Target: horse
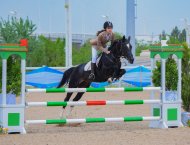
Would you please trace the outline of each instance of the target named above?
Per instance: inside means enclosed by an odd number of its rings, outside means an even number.
[[[98,64],[96,64],[95,71],[95,79],[90,81],[89,76],[92,70],[85,70],[85,65],[90,65],[90,62],[88,63],[81,64],[75,67],[72,67],[65,71],[61,80],[61,81],[57,87],[58,88],[62,87],[64,85],[68,84],[69,89],[70,88],[88,88],[92,82],[103,82],[107,81],[111,82],[114,80],[118,80],[126,71],[123,69],[121,69],[121,58],[123,58],[127,59],[130,64],[133,64],[134,60],[132,53],[132,46],[130,42],[130,36],[126,39],[124,35],[123,38],[114,41],[108,49],[111,52],[108,54],[104,53],[104,52],[100,54],[100,56]],[[74,97],[73,101],[79,101],[83,95],[84,93],[85,92],[80,92]],[[65,102],[69,101],[73,93],[69,92],[64,100]],[[65,107],[62,108],[65,109]]]

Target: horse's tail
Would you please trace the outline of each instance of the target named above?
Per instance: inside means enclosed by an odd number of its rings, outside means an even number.
[[[64,74],[61,81],[57,87],[58,88],[59,88],[67,83],[68,83],[69,80],[72,73],[75,68],[76,67],[72,67],[70,68],[64,72]]]

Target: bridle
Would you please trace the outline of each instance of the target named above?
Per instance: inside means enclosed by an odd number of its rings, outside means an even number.
[[[109,61],[115,62],[113,61],[115,58],[116,62],[119,61],[121,61],[119,60],[124,58],[128,60],[129,60],[129,57],[124,57],[126,56],[122,53],[124,53],[123,49],[124,51],[124,46],[123,46],[126,42],[122,42],[122,40],[117,40],[113,43],[115,43],[115,46],[114,44],[110,47],[112,47],[110,50],[110,54],[113,54],[108,56],[110,57],[107,57]],[[130,45],[129,43],[128,42],[127,45],[127,46],[129,49]],[[121,48],[119,50],[119,52],[117,48]],[[127,53],[129,51],[127,48]],[[128,44],[129,44],[129,47],[128,46]]]
[[[116,48],[119,44],[120,46],[119,47],[120,49],[118,53],[122,55],[118,55],[118,58],[125,58],[123,54],[123,48],[124,50],[123,44],[126,42],[121,42],[121,40],[117,41],[120,42],[116,44]],[[128,44],[130,45],[129,42]],[[128,46],[127,45],[127,47],[128,47]],[[127,58],[128,60],[128,57]]]

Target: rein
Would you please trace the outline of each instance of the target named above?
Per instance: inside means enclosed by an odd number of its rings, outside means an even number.
[[[115,41],[116,45],[115,47],[116,51],[115,53],[117,54],[115,55],[119,54],[117,53],[122,54],[123,46],[122,46],[120,41],[117,41],[117,44]],[[116,56],[117,59],[118,59],[122,56],[117,55],[119,56]],[[117,48],[121,48],[120,49],[118,52]],[[115,54],[113,52],[112,52],[111,50],[112,54]],[[120,46],[119,47],[119,45],[120,45]],[[114,47],[113,46],[113,48],[114,48]]]

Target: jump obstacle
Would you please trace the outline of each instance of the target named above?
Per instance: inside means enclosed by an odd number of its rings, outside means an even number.
[[[161,68],[162,73],[161,76],[161,87],[149,87],[141,88],[143,87],[121,88],[75,88],[43,89],[27,89],[27,93],[33,93],[37,92],[46,93],[56,93],[79,92],[89,92],[93,93],[98,92],[134,92],[151,91],[151,96],[150,100],[108,100],[89,101],[67,102],[25,102],[25,63],[27,48],[27,43],[25,40],[24,46],[22,42],[17,48],[11,47],[10,48],[3,46],[0,47],[0,55],[3,59],[2,64],[2,92],[3,96],[2,100],[2,104],[0,104],[0,127],[8,128],[8,132],[19,132],[23,134],[26,133],[25,124],[50,124],[85,123],[93,123],[116,122],[120,122],[143,121],[151,121],[149,126],[153,128],[166,128],[175,126],[177,127],[182,126],[181,119],[181,61],[183,54],[181,48],[183,47],[171,46],[151,46],[150,53],[151,61],[151,67],[153,71],[155,64],[155,55],[160,55],[162,67]],[[151,114],[152,116],[143,117],[145,116],[120,117],[114,118],[95,118],[73,119],[60,119],[38,120],[25,120],[25,116],[24,112],[26,107],[35,107],[42,106],[46,107],[61,106],[77,106],[114,105],[139,105],[141,104],[152,104]],[[6,96],[7,67],[7,61],[8,57],[13,54],[21,55],[22,84],[21,89],[21,100],[20,104],[12,105],[6,105]],[[177,100],[172,102],[165,99],[165,66],[166,60],[169,56],[174,54],[178,57],[178,79],[177,96]],[[159,100],[154,99],[154,91],[159,91],[161,95]],[[22,49],[18,47],[22,45]],[[173,52],[174,49],[178,51]]]
[[[63,102],[29,102],[25,105],[29,107],[44,106],[50,107],[55,106],[86,106],[105,105],[128,105],[147,104],[159,104],[162,102],[159,100],[119,100],[111,101],[101,100],[98,100],[94,101],[81,101],[73,102],[75,101]],[[121,122],[140,121],[151,121],[158,120],[161,118],[159,117],[147,117],[137,116],[137,117],[107,118],[96,118],[76,119],[69,119],[49,120],[26,120],[25,123],[28,124],[52,124],[81,123],[88,123],[107,122]],[[60,93],[77,92],[75,93],[82,92],[89,92],[93,93],[100,92],[129,92],[148,91],[152,90],[157,91],[161,91],[161,88],[159,87],[127,87],[125,88],[62,88],[42,89],[27,89],[27,92],[32,93],[39,93],[37,92],[46,93]]]

